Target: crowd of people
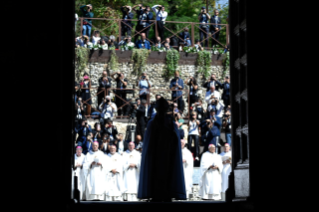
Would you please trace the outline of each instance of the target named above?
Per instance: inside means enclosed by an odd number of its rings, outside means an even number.
[[[79,187],[83,199],[99,199],[108,201],[119,200],[137,201],[137,191],[139,166],[147,124],[157,114],[156,102],[163,97],[159,94],[155,95],[155,100],[147,103],[150,96],[149,89],[153,86],[147,74],[143,72],[136,83],[140,90],[135,102],[122,106],[128,100],[126,96],[127,92],[122,89],[127,87],[128,81],[123,73],[115,72],[109,75],[104,70],[99,80],[99,91],[103,91],[98,96],[98,108],[91,108],[92,101],[90,93],[91,81],[89,75],[85,73],[80,83],[76,83],[75,92],[76,117],[75,138],[76,153],[75,158],[75,169],[79,178]],[[201,186],[214,186],[211,190],[201,190],[202,199],[223,199],[229,168],[222,170],[232,161],[223,155],[230,156],[229,149],[231,145],[231,129],[230,90],[230,78],[226,76],[223,83],[219,82],[214,74],[202,85],[198,84],[195,77],[191,77],[185,81],[189,87],[190,103],[190,119],[188,123],[188,133],[186,138],[183,126],[185,121],[182,116],[184,109],[184,101],[182,97],[182,91],[184,87],[184,83],[177,70],[168,87],[171,89],[171,99],[167,99],[182,143],[183,160],[187,193],[191,195],[193,167],[196,161],[200,162],[201,172],[203,179]],[[119,132],[113,122],[116,112],[118,116],[124,115],[136,121],[135,138],[133,139],[124,132]],[[111,100],[110,93],[106,93],[105,99],[103,89],[112,88],[111,81],[116,80],[116,98]],[[97,121],[92,127],[89,123],[85,115],[92,115]],[[204,98],[199,98],[198,91],[200,86],[207,89]],[[226,141],[219,138],[224,129]],[[200,153],[200,144],[204,147],[204,152]],[[208,104],[204,107],[203,100]],[[224,145],[225,153],[221,150]],[[219,93],[223,90],[222,95]]]
[[[133,48],[144,48],[150,50],[153,45],[156,49],[159,49],[166,51],[173,48],[181,50],[181,47],[188,46],[188,47],[192,46],[192,40],[187,26],[178,36],[172,36],[172,38],[165,38],[164,35],[165,28],[164,27],[168,14],[165,10],[165,6],[163,5],[146,6],[141,4],[130,6],[126,5],[121,7],[122,16],[121,27],[121,36],[116,38],[114,35],[103,35],[96,29],[91,37],[92,23],[92,18],[94,17],[93,8],[91,4],[80,6],[80,9],[83,17],[87,18],[83,20],[82,36],[75,38],[75,47],[84,47],[92,49],[93,48],[106,50],[111,49],[131,50]],[[194,45],[197,51],[203,51],[204,47],[208,47],[209,33],[211,33],[212,47],[218,45],[220,31],[221,29],[221,19],[219,16],[219,12],[216,8],[214,11],[214,15],[210,16],[204,6],[203,6],[198,16],[200,27],[199,31],[200,39],[196,39]],[[151,29],[152,20],[156,21],[157,30],[159,36],[152,38],[149,37],[149,32]],[[132,23],[135,14],[138,20],[137,23]],[[135,36],[131,37],[135,25]],[[75,16],[75,25],[78,19],[77,13]],[[229,46],[224,50],[227,51]],[[211,22],[211,26],[207,24]],[[205,42],[202,41],[206,38]]]

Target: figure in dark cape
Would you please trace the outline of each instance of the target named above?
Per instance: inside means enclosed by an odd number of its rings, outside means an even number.
[[[186,195],[181,150],[181,146],[179,132],[172,115],[168,114],[169,107],[168,103],[163,97],[156,101],[156,108],[157,112],[154,118],[149,121],[147,125],[147,129],[144,136],[141,165],[140,177],[138,191],[138,198],[143,199],[148,199],[152,201],[159,202],[165,201],[166,202],[172,201],[172,197],[178,200],[186,200]]]

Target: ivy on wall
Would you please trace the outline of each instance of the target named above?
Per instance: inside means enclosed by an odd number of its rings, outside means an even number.
[[[209,51],[200,51],[198,52],[197,53],[196,65],[198,68],[198,73],[202,74],[206,79],[210,74],[211,65],[212,57],[212,53]]]
[[[88,63],[90,49],[83,47],[77,47],[76,49],[75,47],[76,63],[78,71],[79,69],[78,76],[78,77],[82,76],[84,74],[84,70],[87,66],[87,61]]]
[[[118,71],[118,65],[119,67],[118,62],[118,58],[115,52],[115,50],[112,50],[112,51],[109,63],[108,64],[109,70],[116,71]]]
[[[176,71],[178,67],[178,63],[180,58],[180,55],[178,51],[174,49],[171,49],[166,52],[166,70],[164,70],[164,72],[163,76],[167,79],[172,78],[170,77],[174,76],[174,72]]]
[[[132,52],[131,62],[134,62],[133,71],[133,73],[137,74],[137,76],[140,76],[142,74],[143,70],[145,67],[147,59],[149,55],[149,51],[146,49],[133,49]]]

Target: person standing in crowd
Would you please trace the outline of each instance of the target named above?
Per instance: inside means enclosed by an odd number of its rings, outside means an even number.
[[[146,100],[144,99],[142,100],[141,101],[141,105],[137,108],[137,112],[136,117],[137,118],[136,133],[139,134],[144,138],[145,126],[146,128],[147,120],[147,109],[148,109]]]
[[[83,166],[84,162],[85,155],[82,152],[82,148],[81,146],[77,146],[76,148],[76,152],[74,160],[74,169],[73,169],[75,173],[74,173],[78,180],[78,187],[77,185],[79,192],[80,190],[80,200],[82,200],[84,196],[85,188],[85,183],[86,177],[84,174]]]
[[[213,46],[218,44],[217,41],[219,41],[219,36],[221,27],[222,26],[217,24],[221,24],[221,18],[217,15],[219,15],[219,12],[216,8],[214,11],[214,16],[211,17],[210,22],[211,23],[213,23],[213,25],[211,25],[211,30],[212,36],[214,39],[212,41],[212,48]]]
[[[189,28],[185,27],[183,32],[182,32],[178,35],[184,40],[179,39],[179,42],[181,42],[185,45],[187,46],[191,46],[192,45],[191,42],[191,38],[189,32]]]
[[[148,27],[151,23],[151,22],[149,21],[153,19],[153,15],[151,11],[150,13],[150,7],[148,6],[143,7],[142,4],[136,5],[140,7],[140,9],[139,10],[135,10],[138,17],[138,23],[136,27],[136,31],[145,33],[147,38],[148,38],[148,35],[150,27]],[[147,26],[148,28],[146,28]]]
[[[145,71],[144,73],[143,71],[142,76],[139,77],[139,80],[136,85],[138,86],[140,90],[139,95],[140,99],[143,100],[143,99],[148,100],[149,98],[149,89],[150,89],[152,85]]]
[[[179,73],[180,72],[176,71],[175,70],[174,77],[170,82],[170,86],[169,87],[172,91],[171,98],[172,96],[172,100],[173,99],[177,98],[178,99],[173,102],[177,102],[179,111],[180,110],[181,112],[183,108],[182,101],[182,96],[180,96],[184,93],[182,93],[182,89],[184,89],[184,84],[182,79],[180,78]]]
[[[182,157],[184,174],[185,186],[186,194],[186,198],[188,199],[190,198],[190,194],[192,194],[193,180],[192,178],[193,174],[193,157],[191,153],[188,148],[185,147],[186,140],[181,139]]]
[[[214,144],[216,151],[217,153],[218,149],[216,147],[219,146],[219,142],[220,132],[221,121],[220,118],[215,115],[216,112],[215,109],[211,109],[209,118],[206,119],[206,125],[208,129],[206,136],[206,141],[204,147],[204,152],[208,150],[208,145],[210,144]]]
[[[87,35],[89,37],[91,37],[92,19],[88,19],[94,17],[94,13],[90,11],[92,11],[92,9],[93,9],[91,4],[87,4],[89,5],[84,5],[80,7],[80,9],[82,12],[83,17],[87,17],[87,19],[84,19],[83,22],[83,26],[82,35]],[[87,9],[85,9],[83,8],[87,7]]]
[[[195,160],[199,161],[199,133],[198,129],[200,122],[196,119],[197,115],[196,112],[192,112],[191,115],[189,123],[188,138],[188,148],[191,152],[192,146],[192,142],[194,139],[195,147]]]
[[[90,151],[93,149],[93,145],[92,132],[89,132],[88,134],[82,142],[82,146],[81,144],[83,151],[83,152],[85,155]]]
[[[209,25],[206,24],[209,22],[210,16],[207,12],[205,7],[204,5],[201,9],[201,12],[198,17],[199,22],[201,23],[200,26],[199,32],[200,36],[200,41],[203,47],[208,47],[208,39],[205,40],[205,46],[202,41],[203,41],[203,35],[206,38],[208,38],[209,29]]]
[[[99,147],[102,143],[103,135],[103,130],[101,128],[101,124],[99,123],[95,123],[94,125],[94,129],[92,131],[93,136],[93,140],[97,140],[99,143]]]
[[[108,50],[108,46],[104,39],[100,39],[98,42],[98,47],[103,49],[104,50]]]
[[[128,19],[132,19],[134,18],[134,14],[130,11],[132,11],[132,8],[130,6],[126,5],[121,7],[122,15],[121,28],[121,36],[125,36],[126,32],[128,36],[131,36],[131,29],[133,26],[133,24],[131,20],[126,20]]]
[[[135,146],[134,142],[130,141],[128,144],[128,149],[123,153],[124,169],[124,182],[125,190],[126,190],[123,196],[124,200],[131,201],[138,201],[137,196],[137,192],[139,180],[140,167],[141,157],[141,153],[134,149],[136,147]]]
[[[105,133],[103,133],[102,140],[102,144],[101,144],[99,149],[106,154],[110,153],[109,152],[109,146],[110,138],[109,134]]]
[[[227,109],[224,115],[223,121],[222,119],[222,124],[225,131],[226,142],[230,145],[231,145],[231,113],[230,108]]]
[[[155,13],[156,14],[157,28],[159,35],[161,38],[161,40],[164,40],[165,36],[164,38],[164,27],[165,21],[167,17],[168,14],[167,13],[165,10],[165,7],[162,5],[154,5],[152,8],[152,9]],[[156,9],[157,8],[159,9]]]
[[[141,163],[140,179],[139,183],[138,194],[138,199],[151,199],[152,202],[171,202],[173,197],[177,200],[186,200],[186,196],[184,174],[182,160],[180,139],[178,130],[171,114],[168,114],[170,108],[168,103],[164,98],[160,98],[157,102],[157,113],[154,118],[149,121],[147,127],[143,144],[143,149]]]
[[[117,85],[117,89],[116,94],[121,98],[115,97],[117,98],[116,99],[116,105],[118,109],[118,116],[122,116],[124,113],[124,116],[127,116],[128,114],[128,106],[126,105],[122,108],[124,109],[120,109],[121,106],[125,104],[126,103],[121,99],[124,99],[126,102],[126,90],[121,90],[124,89],[127,87],[128,80],[125,77],[123,73],[119,72],[115,72],[111,74],[111,77],[116,81]],[[115,73],[117,76],[117,78],[114,77]]]
[[[97,42],[101,39],[100,34],[100,33],[97,29],[96,32],[95,30],[92,37],[92,41],[93,45],[95,45],[99,43]]]
[[[215,146],[214,144],[210,144],[207,152],[203,153],[202,158],[200,164],[200,169],[201,177],[199,185],[200,189],[199,190],[199,195],[203,200],[207,200],[211,199],[216,200],[220,200],[221,198],[221,182],[222,184],[221,174],[223,167],[221,156],[216,153],[215,150]]]
[[[198,99],[198,101],[194,103],[193,112],[194,110],[197,114],[197,119],[201,122],[202,122],[206,114],[206,110],[203,106],[202,104],[202,100],[200,99]]]
[[[92,147],[93,145],[92,150],[89,151],[86,156],[84,160],[84,167],[86,174],[87,172],[86,185],[86,200],[91,200],[95,199],[104,200],[105,184],[105,170],[103,169],[106,169],[109,162],[108,158],[106,157],[102,151],[98,150],[99,145],[97,141],[94,141]]]
[[[124,41],[124,45],[127,45],[129,47],[134,47],[135,45],[131,40],[131,36],[127,36],[127,37]]]
[[[85,35],[84,37],[83,35],[84,39],[83,47],[91,49],[92,47],[93,49],[93,43],[91,42],[90,41],[89,37]]]
[[[87,123],[87,120],[84,116],[81,123],[81,126],[77,129],[74,130],[78,133],[77,141],[75,141],[79,144],[77,145],[82,145],[84,140],[85,140],[87,136],[90,133],[88,132],[92,132],[91,126]],[[85,154],[87,153],[82,152]],[[82,143],[79,143],[80,142]]]
[[[118,133],[115,138],[114,142],[113,142],[116,146],[117,152],[122,155],[123,155],[123,153],[127,148],[127,142],[124,142],[124,140],[123,133]]]
[[[222,84],[216,79],[216,75],[215,74],[211,74],[211,77],[201,86],[206,87],[206,89],[207,93],[210,89],[211,85],[214,85],[217,91],[219,91],[219,90],[222,86]]]
[[[103,130],[105,132],[109,134],[111,142],[113,142],[116,138],[118,133],[117,128],[114,124],[113,126],[113,123],[111,119],[107,119],[106,122],[105,126]]]
[[[109,166],[107,172],[107,183],[106,181],[107,187],[105,199],[107,201],[123,201],[123,196],[122,196],[125,191],[125,189],[123,179],[123,157],[119,154],[116,151],[116,145],[112,144],[110,144],[110,153],[108,154],[109,160]]]
[[[149,42],[150,41],[146,40],[146,36],[145,33],[141,33],[141,39],[137,41],[136,45],[138,49],[146,49],[150,50],[150,46],[151,47]]]
[[[98,94],[98,104],[99,106],[102,102],[102,99],[105,98],[105,93],[107,97],[110,93],[110,90],[107,91],[106,89],[111,88],[111,84],[112,82],[110,77],[108,77],[107,71],[103,71],[102,74],[102,75],[98,80],[99,85],[97,93],[98,92],[99,92],[103,90],[105,90],[105,92],[102,92]]]
[[[148,115],[148,120],[149,120],[155,116],[156,112],[156,106],[155,108],[156,104],[156,101],[162,97],[160,94],[156,94],[155,96],[155,100],[153,103],[152,101],[148,109],[148,113],[147,117]]]
[[[90,93],[91,85],[91,80],[88,74],[89,73],[84,73],[83,78],[83,79],[80,84],[81,84],[82,95],[82,99],[84,103],[85,101],[87,102],[83,104],[86,104],[86,115],[90,115],[91,113],[91,106],[92,102]]]
[[[109,48],[114,47],[116,49],[118,49],[119,48],[118,43],[116,40],[114,35],[110,35],[109,39],[107,45],[108,43],[108,48],[111,49]]]
[[[164,46],[161,42],[161,37],[157,36],[155,42],[154,46],[158,49],[163,47]]]
[[[102,103],[99,105],[99,109],[101,112],[100,114],[102,118],[101,120],[102,124],[105,124],[107,119],[113,120],[114,116],[114,112],[115,113],[117,112],[117,108],[116,104],[112,102],[110,96],[106,96]]]
[[[222,98],[224,105],[224,109],[226,110],[230,104],[230,81],[229,76],[227,76],[225,77],[225,81],[222,85],[223,92],[222,94]]]
[[[225,193],[228,188],[228,179],[229,175],[232,170],[231,165],[231,160],[232,154],[230,150],[230,144],[226,143],[225,142],[224,148],[225,148],[224,152],[223,152],[219,155],[223,157],[222,158],[223,169],[221,173],[222,180],[221,191],[221,197],[224,202],[225,200]]]
[[[142,136],[138,134],[137,134],[135,138],[135,143],[134,141],[135,145],[135,149],[139,151],[141,150],[139,149],[141,149],[143,145]]]
[[[189,88],[189,93],[190,99],[189,108],[191,108],[192,104],[196,102],[197,102],[198,98],[197,92],[198,90],[198,86],[197,81],[195,77],[190,77],[187,83],[187,85],[188,85],[190,89]]]
[[[177,126],[178,130],[180,134],[180,138],[183,139],[185,135],[184,131],[182,127],[182,126],[184,123],[184,119],[182,118],[180,113],[178,111],[177,114],[176,112],[174,116],[175,118],[175,122]]]

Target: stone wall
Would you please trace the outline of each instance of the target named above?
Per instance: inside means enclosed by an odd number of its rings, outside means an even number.
[[[171,99],[171,91],[165,90],[164,89],[169,89],[169,85],[170,79],[167,81],[161,76],[166,66],[164,59],[161,63],[147,63],[145,69],[148,76],[152,85],[153,92],[151,92],[151,100],[155,98],[155,94],[160,93],[166,98]],[[98,78],[101,77],[103,71],[107,70],[109,76],[113,72],[107,69],[107,60],[101,61],[96,60],[95,63],[92,57],[88,66],[83,73],[86,72],[90,75],[92,82],[92,87],[98,87]],[[188,91],[189,87],[186,85],[185,80],[191,76],[195,76],[199,85],[203,84],[205,80],[200,74],[197,74],[198,69],[199,68],[192,64],[188,64],[186,65],[179,65],[180,75],[184,82],[185,91]],[[136,83],[139,76],[132,73],[133,67],[133,63],[129,62],[119,62],[119,71],[124,73],[128,81],[128,88],[133,88],[133,84],[137,89]],[[223,78],[224,66],[220,65],[211,65],[211,73],[216,74],[217,79],[221,82],[225,81]],[[97,107],[96,89],[92,89],[91,92],[93,107]],[[202,99],[205,97],[206,89],[200,86],[199,94]],[[183,98],[185,103],[185,109],[186,109],[188,104],[187,96],[185,92]],[[78,75],[79,71],[76,69],[76,81],[79,81]],[[112,87],[117,87],[115,82],[113,79],[112,83]],[[133,94],[128,94],[126,98],[133,98]],[[138,91],[135,91],[135,95],[134,99],[138,97]],[[226,70],[226,75],[229,75],[229,70]],[[185,110],[184,111],[183,115],[186,115],[187,111]],[[114,96],[111,92],[111,99]],[[162,89],[164,90],[156,90],[158,89]]]

